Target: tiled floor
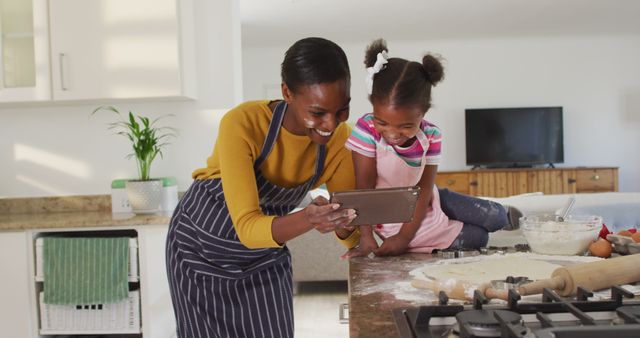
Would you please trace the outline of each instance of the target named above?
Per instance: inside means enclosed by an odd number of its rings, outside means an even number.
[[[298,284],[298,290],[294,297],[294,306],[295,338],[324,338],[328,337],[337,338],[345,338],[349,336],[348,324],[341,324],[339,320],[339,308],[340,304],[348,302],[348,294],[347,281],[342,282],[307,282]]]

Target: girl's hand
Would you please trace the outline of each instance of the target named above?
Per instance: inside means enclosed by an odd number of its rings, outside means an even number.
[[[376,249],[378,249],[378,244],[372,236],[371,238],[365,237],[361,237],[361,241],[358,247],[352,249],[348,251],[339,258],[343,260],[353,257],[365,257],[367,256]]]
[[[334,203],[330,203],[327,199],[322,196],[317,196],[304,210],[307,220],[318,232],[325,233],[333,231],[337,228],[344,228],[354,230],[347,225],[356,217],[355,209],[338,209],[341,205]]]
[[[408,239],[400,234],[396,234],[396,235],[386,238],[383,242],[381,246],[373,251],[376,256],[390,256],[403,254],[407,251],[411,238]]]

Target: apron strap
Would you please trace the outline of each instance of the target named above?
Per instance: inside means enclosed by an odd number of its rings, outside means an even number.
[[[420,130],[416,135],[418,141],[423,149],[423,153],[422,155],[421,162],[425,160],[424,159],[426,155],[428,150],[429,144],[428,140],[421,127]]]
[[[311,180],[310,186],[313,186],[315,184],[322,174],[324,169],[324,164],[326,156],[326,146],[324,145],[319,145],[317,151],[316,162],[315,171],[314,175]]]
[[[260,154],[254,163],[254,169],[256,172],[260,168],[275,145],[285,114],[288,105],[287,105],[286,101],[281,101],[275,108],[263,146]],[[324,169],[324,164],[326,156],[326,145],[319,145],[317,151],[315,173],[311,180],[311,185],[315,184],[322,174]]]
[[[281,101],[276,107],[273,114],[269,127],[261,152],[259,156],[254,163],[254,170],[260,168],[263,163],[266,159],[268,155],[272,150],[277,138],[287,107],[286,101]]]

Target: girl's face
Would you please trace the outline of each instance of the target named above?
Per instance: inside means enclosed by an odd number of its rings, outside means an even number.
[[[332,83],[324,83],[301,86],[296,93],[290,91],[286,84],[282,84],[283,96],[288,105],[287,112],[283,123],[285,128],[291,132],[298,135],[306,135],[314,142],[318,144],[326,144],[330,140],[333,133],[340,123],[344,122],[349,118],[350,91],[350,83],[346,78]]]
[[[420,129],[420,124],[425,113],[418,107],[397,107],[386,104],[373,104],[374,125],[378,133],[380,133],[387,143],[393,146],[407,147],[413,143],[413,139]]]

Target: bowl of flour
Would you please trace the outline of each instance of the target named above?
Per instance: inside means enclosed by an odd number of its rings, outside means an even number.
[[[523,233],[532,251],[540,254],[557,255],[581,255],[585,253],[590,243],[597,238],[599,232],[602,226],[602,217],[593,215],[570,215],[562,221],[558,221],[556,215],[542,214],[544,215],[533,215],[522,217],[520,223]]]

